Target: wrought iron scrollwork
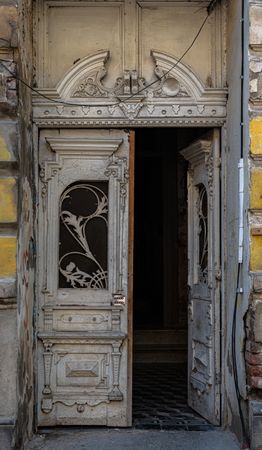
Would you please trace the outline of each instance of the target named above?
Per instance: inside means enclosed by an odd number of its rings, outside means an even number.
[[[198,263],[199,277],[199,281],[206,284],[208,277],[208,201],[206,188],[202,183],[197,186],[198,190],[198,202],[197,206],[198,214],[198,225],[199,247],[199,259]]]
[[[76,183],[68,187],[62,194],[60,201],[60,237],[59,260],[59,288],[78,288],[101,289],[107,289],[108,283],[107,265],[108,215],[108,183],[105,181],[98,181],[94,182],[82,182]]]

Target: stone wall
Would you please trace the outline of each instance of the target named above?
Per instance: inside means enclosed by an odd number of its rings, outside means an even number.
[[[32,84],[32,6],[30,0],[2,0],[0,6],[0,59],[5,61],[0,66],[0,255],[0,337],[1,341],[0,358],[0,447],[6,449],[11,447],[11,429],[15,424],[15,433],[13,433],[13,446],[20,450],[33,430],[33,328],[34,259],[33,214],[33,195],[32,191],[34,166],[33,158],[31,112],[31,91],[15,79],[14,74]]]
[[[19,152],[20,156],[19,179],[18,214],[17,276],[18,346],[17,369],[17,416],[14,441],[15,448],[22,449],[25,441],[29,438],[33,431],[34,407],[34,374],[33,369],[34,347],[34,318],[33,314],[34,308],[34,277],[35,255],[34,220],[34,171],[35,173],[33,148],[32,107],[31,90],[23,84],[19,82]],[[19,41],[19,77],[29,85],[32,85],[32,0],[19,0],[19,25],[18,29]]]
[[[247,319],[246,364],[247,368],[247,381],[249,393],[250,405],[250,432],[252,439],[252,449],[258,450],[262,450],[262,5],[260,0],[250,0],[249,19],[250,26],[249,33],[249,77],[250,85],[249,108],[250,124],[249,128],[250,134],[250,156],[249,161],[250,173],[249,184],[250,192],[249,209],[250,243],[250,269],[252,289]]]
[[[18,153],[17,82],[10,74],[8,70],[15,74],[17,59],[17,19],[18,15],[15,1],[2,0],[0,7],[0,59],[4,61],[0,68],[0,256],[0,338],[1,342],[0,355],[0,448],[8,448],[11,432],[16,417],[16,375],[17,353],[17,344],[16,295],[16,256],[17,234],[17,195]]]

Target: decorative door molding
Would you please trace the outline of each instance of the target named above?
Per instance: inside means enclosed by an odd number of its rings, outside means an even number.
[[[212,423],[218,425],[220,421],[220,316],[220,279],[218,275],[220,271],[220,202],[219,198],[220,158],[220,134],[218,129],[214,129],[213,132],[194,142],[180,152],[189,163],[188,172],[188,284],[189,288],[188,307],[188,397],[189,405]]]
[[[109,88],[103,82],[107,74],[107,64],[110,59],[110,51],[103,50],[86,57],[79,61],[69,70],[58,84],[55,89],[48,88],[40,89],[40,94],[49,97],[51,102],[37,94],[33,94],[33,106],[34,122],[40,126],[104,127],[111,126],[173,126],[177,124],[198,125],[222,125],[226,117],[226,103],[227,93],[226,89],[205,87],[202,82],[190,67],[177,60],[174,56],[155,50],[151,50],[151,57],[155,67],[151,80],[147,80],[139,76],[137,70],[124,70],[123,74],[117,78],[113,86]]]

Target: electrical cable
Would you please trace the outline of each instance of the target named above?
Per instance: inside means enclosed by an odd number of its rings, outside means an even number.
[[[232,361],[233,375],[236,393],[238,405],[239,414],[244,440],[243,448],[248,450],[249,446],[249,439],[245,423],[244,416],[241,403],[241,395],[239,387],[238,374],[237,364],[236,351],[236,327],[237,311],[237,307],[239,288],[240,277],[241,263],[238,264],[237,281],[237,287],[234,306],[232,326],[231,346],[232,354]]]
[[[85,103],[84,104],[64,101],[60,100],[53,99],[42,93],[38,90],[30,85],[22,79],[9,70],[4,63],[9,62],[6,60],[0,59],[0,65],[15,79],[20,82],[32,91],[41,97],[49,101],[60,105],[79,106],[95,106],[99,107],[106,106],[117,106],[122,103],[125,103],[131,99],[147,89],[160,81],[168,75],[181,61],[190,50],[193,46],[199,36],[213,9],[218,0],[212,0],[207,7],[207,14],[200,27],[197,33],[189,46],[184,52],[181,57],[177,60],[175,64],[156,80],[155,80],[142,88],[135,93],[123,99],[113,103],[109,104],[104,104],[92,103],[92,105]],[[140,100],[141,102],[144,98]]]
[[[239,413],[241,424],[244,442],[242,448],[245,449],[249,449],[250,445],[248,433],[246,427],[244,416],[241,403],[242,398],[239,386],[238,371],[236,353],[236,336],[237,314],[237,310],[238,296],[241,291],[240,286],[240,275],[242,262],[238,261],[237,280],[237,284],[233,314],[232,327],[231,347],[232,353],[232,361],[233,375],[238,406]],[[241,9],[241,95],[240,124],[241,130],[240,141],[240,159],[244,158],[243,157],[244,137],[244,107],[243,103],[244,79],[244,0],[242,0]]]

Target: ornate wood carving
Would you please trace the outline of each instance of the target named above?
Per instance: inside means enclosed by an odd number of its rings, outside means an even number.
[[[219,151],[219,133],[216,129],[213,134],[208,134],[194,142],[180,152],[189,163],[188,178],[188,252],[189,268],[188,285],[190,286],[188,303],[189,335],[192,344],[189,348],[189,365],[188,369],[189,383],[189,404],[215,424],[219,422],[219,393],[220,387],[216,380],[216,375],[219,371],[219,363],[220,340],[218,324],[220,303],[219,283],[216,277],[216,268],[219,268]]]
[[[119,388],[119,381],[120,367],[121,353],[120,349],[121,345],[121,342],[117,341],[113,341],[115,342],[112,342],[112,359],[113,381],[113,388],[109,394],[109,400],[114,401],[120,401],[123,399],[123,395]]]
[[[48,341],[43,342],[44,346],[44,350],[43,354],[44,362],[44,387],[42,393],[43,395],[41,407],[43,412],[46,413],[50,413],[52,409],[52,392],[50,384],[51,369],[53,356],[52,349],[52,343]]]
[[[40,157],[39,224],[40,224],[39,283],[41,287],[39,291],[39,329],[38,338],[43,344],[44,352],[40,344],[39,373],[39,416],[42,424],[53,425],[59,416],[63,422],[65,414],[78,424],[88,416],[91,422],[107,424],[117,414],[125,420],[122,412],[126,407],[126,360],[121,364],[122,354],[121,345],[126,352],[126,335],[127,309],[124,301],[127,297],[127,235],[129,156],[129,136],[126,132],[117,130],[105,130],[98,132],[93,130],[70,132],[61,130],[57,132],[41,132]],[[93,287],[89,285],[89,275],[93,274],[85,260],[79,263],[79,271],[71,270],[74,251],[83,258],[82,252],[90,259],[108,272],[106,282]],[[98,217],[102,224],[106,223],[107,251],[103,254],[89,238],[86,222],[92,225],[92,220]],[[66,223],[66,239],[70,239],[70,243],[66,242],[65,247],[60,246],[59,221],[59,214]],[[61,268],[69,279],[70,286],[58,282]],[[71,244],[75,239],[80,247],[71,251]],[[92,236],[97,236],[97,223],[92,230]],[[111,401],[119,401],[111,410],[109,405]],[[79,189],[84,189],[84,199],[80,198]]]

